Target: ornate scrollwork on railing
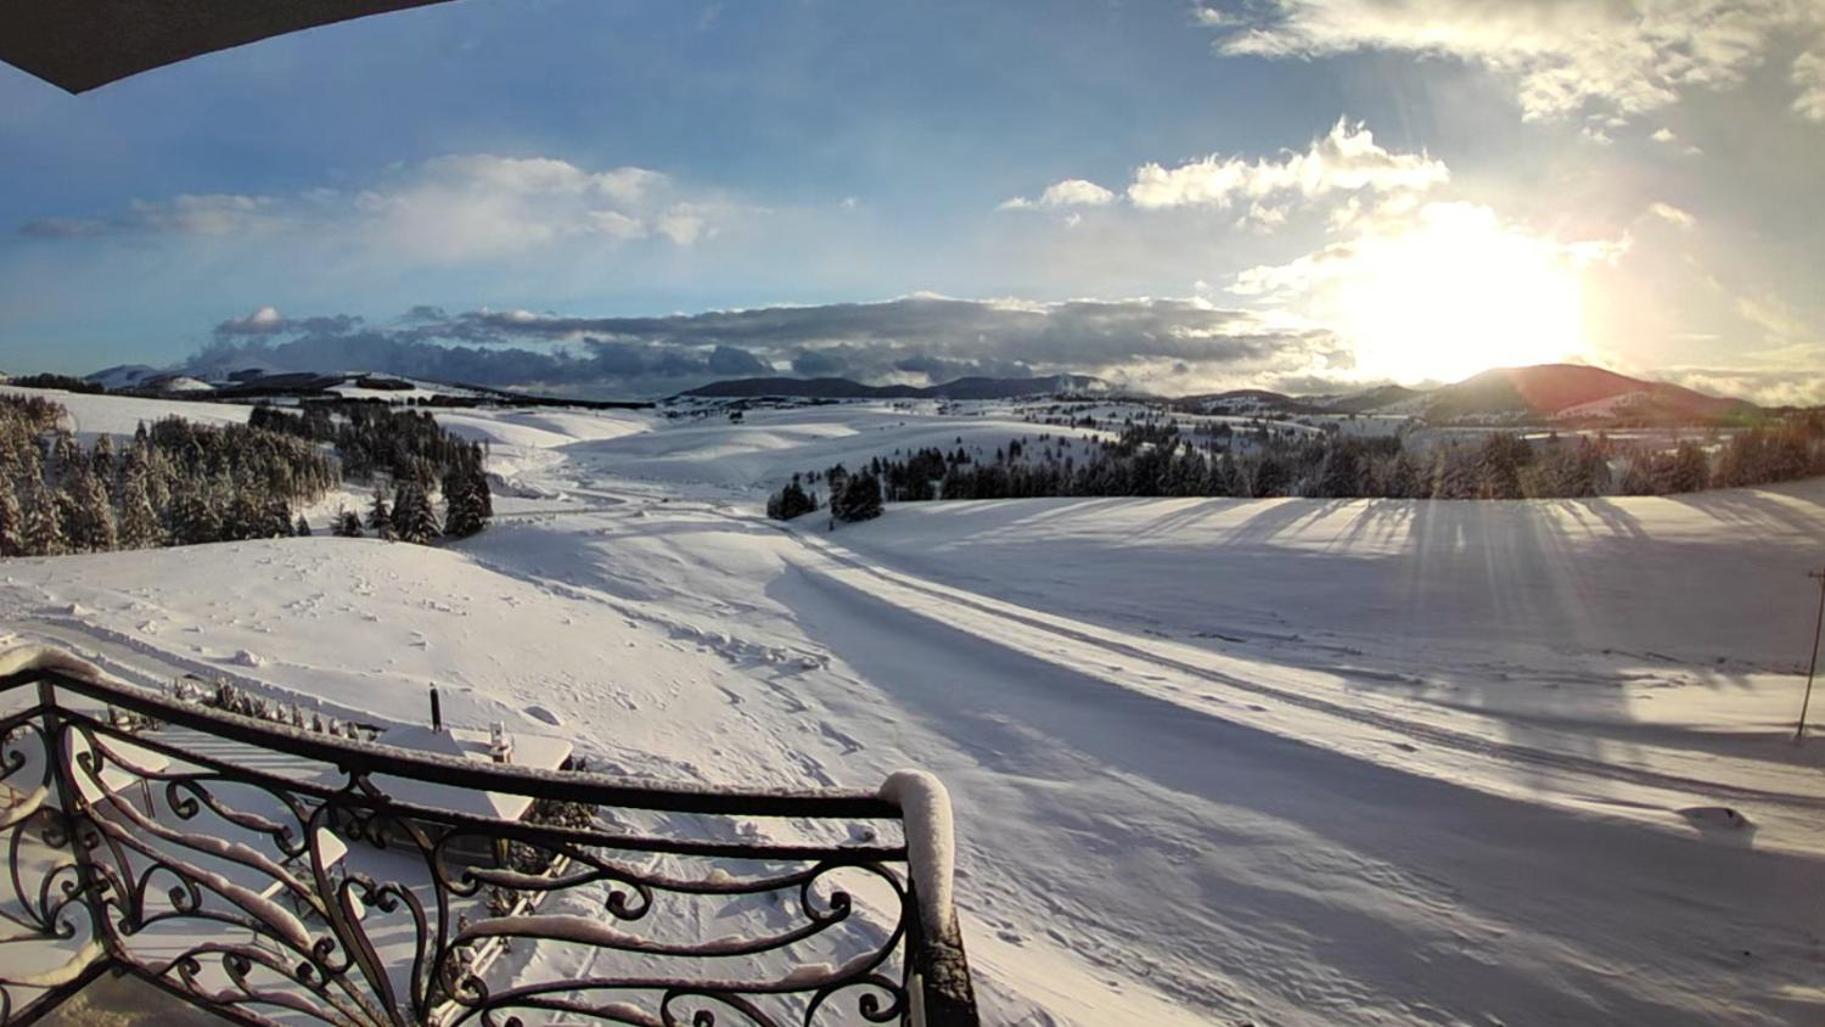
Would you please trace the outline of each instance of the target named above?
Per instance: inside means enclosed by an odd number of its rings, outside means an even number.
[[[902,802],[890,794],[666,790],[586,773],[548,773],[335,738],[129,688],[63,663],[27,666],[0,678],[0,831],[10,856],[0,915],[0,1025],[32,1018],[107,971],[129,973],[224,1017],[245,1023],[515,1027],[557,1019],[641,1027],[976,1022],[950,895],[948,868],[929,865],[949,845],[909,839]],[[474,805],[438,800],[464,792],[488,795],[498,816],[458,811]]]

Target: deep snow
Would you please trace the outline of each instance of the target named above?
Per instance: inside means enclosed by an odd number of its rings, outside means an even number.
[[[62,645],[136,681],[201,670],[363,720],[416,722],[434,680],[451,723],[566,734],[603,769],[709,783],[876,786],[900,766],[929,768],[949,785],[958,819],[957,904],[991,1022],[1340,1024],[1798,1024],[1825,1020],[1825,740],[1789,745],[1815,597],[1804,574],[1825,535],[1825,482],[1672,498],[1496,503],[1179,500],[1050,500],[893,506],[880,521],[828,530],[820,515],[783,527],[760,518],[761,493],[793,472],[924,445],[987,444],[1046,430],[1003,412],[851,404],[672,423],[647,412],[439,411],[453,429],[489,440],[502,517],[483,536],[439,549],[326,537],[0,563],[0,617],[15,632]],[[144,401],[64,396],[84,430],[130,431]],[[1714,808],[1738,809],[1750,826],[1730,827]]]

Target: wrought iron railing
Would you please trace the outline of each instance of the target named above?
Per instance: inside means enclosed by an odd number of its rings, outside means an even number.
[[[0,1024],[29,1023],[104,973],[131,974],[228,1019],[251,1024],[430,1025],[609,1022],[645,1027],[849,1023],[974,1024],[978,1018],[950,894],[948,800],[928,774],[896,774],[880,793],[665,789],[591,773],[540,771],[338,738],[115,683],[51,655],[0,676],[0,836],[8,848],[8,872],[0,894]],[[480,815],[438,797],[487,795],[501,815]]]

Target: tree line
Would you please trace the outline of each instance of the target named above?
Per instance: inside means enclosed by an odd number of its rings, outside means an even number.
[[[1266,431],[1187,437],[1173,421],[1126,423],[1116,438],[1099,441],[1083,460],[1042,434],[1036,445],[1016,439],[989,458],[976,458],[963,449],[925,448],[904,456],[876,457],[855,474],[839,466],[821,473],[829,483],[833,518],[851,519],[838,510],[867,507],[851,490],[871,491],[886,501],[1118,496],[1505,499],[1674,494],[1714,488],[1753,486],[1825,474],[1825,418],[1813,415],[1736,433],[1709,446],[1687,439],[1668,446],[1596,435],[1550,436],[1532,441],[1507,432],[1487,432],[1475,440],[1447,440],[1421,449],[1407,446],[1399,436],[1360,438],[1325,432],[1294,436]],[[769,516],[785,519],[818,508],[818,495],[797,477],[769,501]],[[815,486],[821,474],[813,471],[804,480]]]
[[[485,449],[480,443],[460,438],[443,429],[428,412],[395,408],[377,401],[309,401],[296,413],[272,407],[254,407],[249,423],[262,429],[333,445],[349,478],[375,482],[365,521],[354,511],[339,509],[331,528],[337,536],[360,537],[367,531],[383,539],[429,544],[440,537],[467,537],[484,529],[493,512],[491,492],[485,472]],[[445,508],[441,519],[431,498],[433,490],[441,494]],[[391,500],[380,479],[392,481]]]
[[[65,426],[67,410],[42,396],[0,395],[0,556],[40,556],[312,534],[311,525],[294,507],[314,503],[341,484],[350,459],[374,483],[381,516],[365,526],[380,536],[427,544],[441,536],[465,536],[483,530],[493,512],[482,447],[443,432],[428,416],[364,410],[355,427],[257,406],[247,425],[204,425],[173,416],[139,426],[128,442],[103,434],[86,447]],[[362,535],[361,517],[341,510],[331,528],[337,535]],[[391,474],[391,502],[387,502],[381,474]],[[444,508],[441,518],[430,497],[440,492]]]
[[[0,396],[0,555],[50,555],[292,535],[302,524],[292,516],[292,505],[317,500],[341,481],[335,459],[309,443],[241,425],[198,425],[172,416],[138,428],[131,440],[119,446],[106,434],[85,447],[62,425],[65,408],[41,397]]]

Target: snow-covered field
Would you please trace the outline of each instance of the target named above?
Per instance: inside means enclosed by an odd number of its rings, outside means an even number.
[[[1825,1022],[1825,739],[1790,745],[1817,593],[1805,575],[1825,537],[1825,482],[1664,498],[1488,503],[1268,500],[1047,500],[899,505],[875,522],[828,530],[822,515],[781,526],[760,517],[763,494],[792,473],[925,446],[996,445],[1048,430],[1005,414],[850,404],[671,422],[650,412],[451,411],[439,421],[489,443],[500,517],[484,535],[439,549],[324,537],[0,563],[0,618],[14,632],[58,642],[135,681],[201,671],[368,721],[416,721],[433,680],[456,724],[563,732],[603,768],[688,782],[871,786],[902,765],[933,769],[951,786],[961,833],[958,887],[967,945],[989,1022],[1107,1024],[1797,1024]],[[83,431],[131,431],[146,401],[64,396]],[[1718,806],[1746,815],[1749,827],[1724,826]]]

